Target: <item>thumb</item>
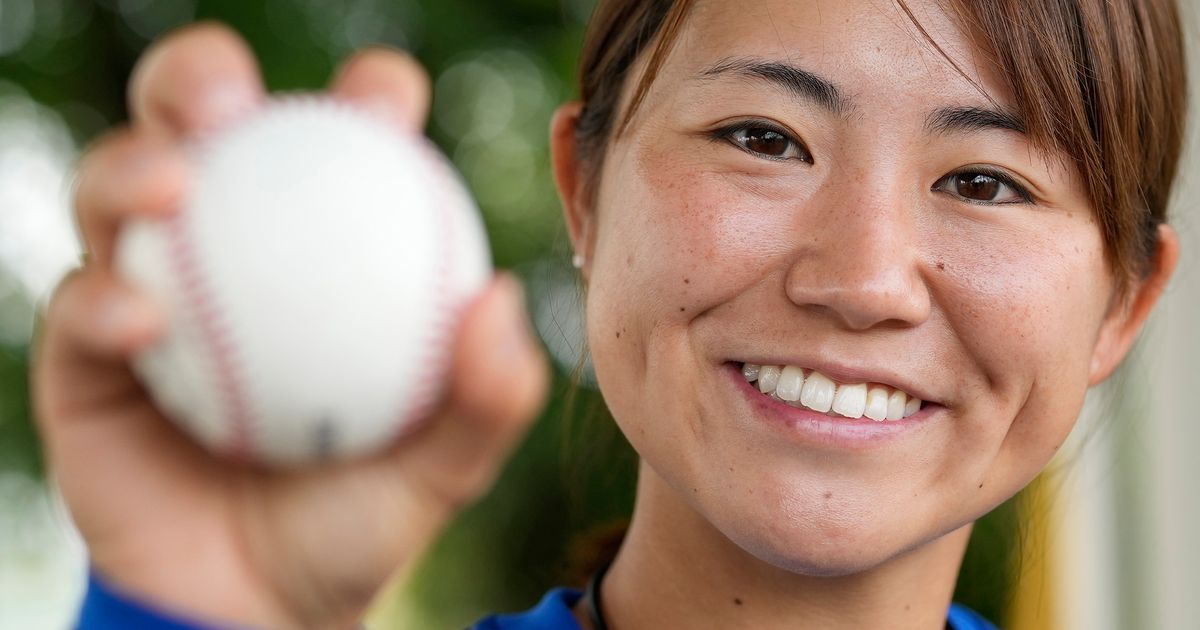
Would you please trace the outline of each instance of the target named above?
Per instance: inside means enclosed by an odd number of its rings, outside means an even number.
[[[501,274],[472,306],[464,318],[453,356],[447,405],[428,425],[400,447],[405,454],[397,458],[406,481],[418,486],[427,498],[441,504],[452,512],[471,502],[490,487],[506,457],[541,409],[548,389],[548,371],[545,356],[530,330],[520,285],[511,275]]]

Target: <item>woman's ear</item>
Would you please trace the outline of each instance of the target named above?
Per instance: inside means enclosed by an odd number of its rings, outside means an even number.
[[[1092,358],[1089,374],[1089,386],[1093,386],[1105,380],[1116,368],[1128,352],[1156,303],[1164,291],[1176,267],[1179,256],[1179,241],[1176,233],[1170,226],[1163,224],[1158,227],[1158,243],[1152,258],[1149,274],[1134,283],[1125,299],[1113,304],[1104,319]]]
[[[552,118],[550,132],[550,146],[554,177],[564,213],[564,218],[572,246],[582,271],[586,276],[591,258],[593,217],[589,197],[582,173],[582,164],[576,141],[576,128],[584,106],[581,101],[573,101],[559,107]]]

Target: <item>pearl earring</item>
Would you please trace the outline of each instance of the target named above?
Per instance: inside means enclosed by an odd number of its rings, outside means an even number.
[[[572,264],[574,268],[578,269],[582,269],[586,261],[582,255],[575,253],[572,259]]]

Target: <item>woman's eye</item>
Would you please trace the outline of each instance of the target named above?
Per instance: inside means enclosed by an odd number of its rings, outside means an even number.
[[[977,171],[966,171],[950,174],[938,182],[934,188],[974,203],[983,204],[998,204],[1028,203],[1032,202],[1032,196],[1021,186],[1003,174]]]
[[[722,139],[751,154],[768,159],[777,160],[795,159],[812,164],[812,157],[801,144],[782,131],[762,124],[750,123],[720,130],[715,134],[717,138]]]

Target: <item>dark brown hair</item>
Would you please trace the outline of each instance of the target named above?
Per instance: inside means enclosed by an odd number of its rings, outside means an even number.
[[[1128,281],[1146,273],[1157,242],[1157,226],[1166,221],[1169,198],[1183,144],[1187,92],[1182,30],[1175,0],[951,0],[947,4],[966,32],[972,33],[981,50],[1007,80],[1030,137],[1039,147],[1066,157],[1078,170],[1102,231],[1109,263],[1120,288],[1126,288]],[[586,189],[594,192],[609,141],[621,133],[646,95],[672,47],[694,0],[600,0],[587,30],[580,63],[580,93],[585,105],[576,132]],[[652,42],[656,43],[622,118],[617,111],[631,67]],[[895,0],[931,44],[937,47],[902,0]]]

